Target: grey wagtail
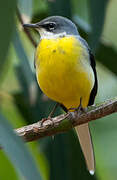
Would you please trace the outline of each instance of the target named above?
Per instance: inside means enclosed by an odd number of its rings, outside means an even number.
[[[34,28],[39,32],[41,37],[40,41],[36,50],[35,58],[36,74],[39,85],[43,92],[50,98],[59,103],[63,105],[70,111],[72,111],[79,107],[85,108],[88,106],[93,105],[95,97],[97,93],[97,78],[94,57],[86,41],[80,36],[76,27],[74,23],[68,19],[64,17],[58,16],[53,16],[45,19],[37,23],[33,24],[24,24],[25,27],[29,27]],[[82,151],[84,155],[89,172],[93,175],[95,170],[95,164],[93,147],[89,129],[87,122],[86,124],[80,125],[75,128],[78,136]]]

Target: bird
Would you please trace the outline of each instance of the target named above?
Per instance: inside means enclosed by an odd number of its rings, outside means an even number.
[[[97,93],[98,85],[95,60],[93,54],[86,41],[81,37],[79,33],[76,25],[69,19],[65,17],[59,16],[50,16],[36,23],[30,24],[23,24],[24,28],[34,28],[39,32],[40,36],[40,41],[36,49],[34,62],[36,70],[36,75],[38,83],[42,91],[51,99],[57,102],[62,105],[66,109],[69,111],[74,111],[79,109],[85,109],[89,106],[93,105]],[[87,168],[90,174],[93,175],[95,171],[95,160],[92,140],[88,123],[84,123],[86,124],[80,125],[75,128],[79,139],[80,144],[87,166]]]

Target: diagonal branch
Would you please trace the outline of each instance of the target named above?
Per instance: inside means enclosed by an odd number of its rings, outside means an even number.
[[[39,139],[43,137],[54,135],[60,133],[65,132],[74,127],[78,125],[79,125],[95,120],[113,113],[117,112],[117,98],[116,96],[115,98],[108,100],[99,105],[89,107],[86,113],[82,112],[80,116],[74,112],[65,114],[63,114],[54,118],[52,118],[52,121],[48,119],[42,125],[42,120],[36,123],[26,126],[20,128],[15,130],[17,134],[21,137],[26,141],[31,141]]]

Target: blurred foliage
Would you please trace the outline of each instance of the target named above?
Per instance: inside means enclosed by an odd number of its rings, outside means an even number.
[[[91,48],[93,51],[94,53],[98,45],[101,35],[103,28],[105,16],[107,4],[108,4],[108,0],[102,0],[104,1],[100,0],[90,0],[90,4],[89,6],[90,10],[90,14],[91,24],[92,30],[89,40],[90,38],[89,43],[89,44]],[[100,13],[99,15],[97,14]]]
[[[25,146],[20,138],[13,133],[11,125],[15,128],[35,122],[48,115],[55,103],[45,97],[39,88],[36,81],[34,66],[34,53],[35,49],[24,32],[17,17],[16,4],[25,22],[36,22],[50,15],[61,15],[72,19],[76,24],[80,33],[89,43],[95,55],[97,62],[97,67],[99,86],[96,102],[101,102],[109,98],[116,96],[117,88],[116,82],[117,80],[117,60],[116,62],[117,54],[117,35],[116,37],[117,25],[116,21],[117,17],[116,7],[117,9],[117,1],[102,0],[19,0],[17,3],[15,0],[7,1],[9,0],[0,2],[0,20],[1,24],[0,33],[0,104],[0,145],[5,149],[0,151],[0,179],[9,180],[7,179],[18,180],[26,179],[59,180],[94,179],[105,180],[113,180],[117,179],[117,174],[116,170],[117,166],[117,160],[116,151],[117,147],[116,134],[116,129],[117,125],[116,118],[116,114],[111,115],[100,120],[90,123],[96,158],[96,176],[90,176],[86,168],[83,156],[74,130],[55,136],[53,140],[51,137],[44,138],[38,141],[29,143]],[[36,32],[30,31],[35,41],[39,42],[39,37]],[[60,114],[62,109],[58,108],[55,115]]]
[[[0,66],[2,70],[1,72],[0,70],[0,81],[1,83],[3,76],[4,78],[4,74],[5,74],[7,69],[6,68],[6,67],[8,63],[8,58],[6,58],[6,55],[8,48],[11,38],[12,32],[14,27],[13,23],[14,25],[14,15],[16,7],[16,0],[12,0],[11,2],[9,1],[7,1],[7,7],[6,5],[6,1],[2,1],[0,4],[0,21],[1,25],[0,32],[0,48],[1,46],[0,51]],[[3,60],[4,58],[4,62]]]

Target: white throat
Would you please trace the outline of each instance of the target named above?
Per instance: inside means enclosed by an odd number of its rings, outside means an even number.
[[[41,39],[50,39],[60,37],[66,36],[68,34],[66,32],[62,32],[62,33],[55,34],[51,32],[47,32],[46,30],[41,28],[42,29],[37,29],[41,37]]]

